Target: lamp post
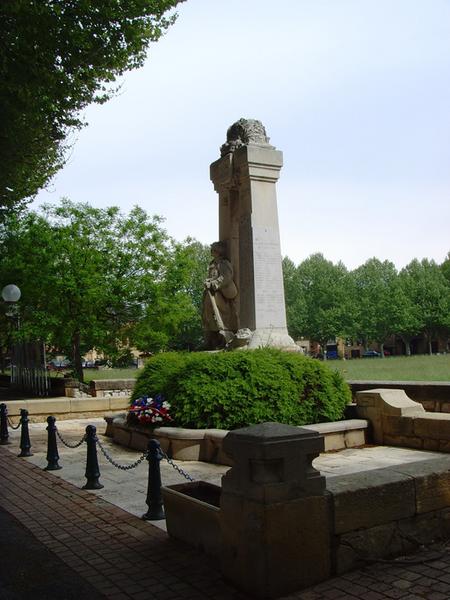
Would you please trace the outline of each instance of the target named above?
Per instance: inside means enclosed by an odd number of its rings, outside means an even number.
[[[17,303],[21,296],[21,291],[19,287],[14,284],[10,284],[3,287],[1,294],[4,301],[9,305],[6,315],[12,317],[17,316],[16,309]],[[17,320],[17,326],[18,324],[18,318]]]
[[[18,330],[20,325],[19,318],[18,308],[16,303],[18,302],[21,296],[21,292],[19,287],[14,284],[10,284],[3,287],[1,294],[4,301],[7,305],[7,309],[5,313],[7,317],[14,319],[16,328]],[[13,358],[14,350],[11,356],[11,382],[15,384],[16,376],[16,367],[15,362]]]

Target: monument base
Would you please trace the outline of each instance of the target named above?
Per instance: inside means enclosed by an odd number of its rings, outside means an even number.
[[[301,351],[299,347],[289,335],[285,328],[259,328],[252,332],[252,335],[247,347],[251,349],[266,347],[272,347],[284,350],[297,352]]]

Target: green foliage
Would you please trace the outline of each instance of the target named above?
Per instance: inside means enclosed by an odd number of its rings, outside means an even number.
[[[351,290],[351,280],[345,266],[341,263],[334,265],[319,253],[311,256],[295,268],[292,262],[287,259],[283,261],[284,278],[287,302],[287,315],[289,332],[295,337],[303,336],[312,340],[319,341],[324,348],[329,340],[338,336],[345,337],[351,326],[353,308]]]
[[[213,353],[166,353],[150,359],[143,372],[138,378],[132,399],[145,395],[153,396],[161,392],[170,403],[172,415],[180,426],[199,428],[217,428],[232,429],[243,426],[268,421],[276,421],[296,425],[341,419],[345,406],[351,398],[349,389],[340,375],[318,361],[296,354],[270,349],[262,349],[252,351]]]
[[[122,215],[117,208],[95,209],[86,204],[76,204],[66,200],[60,205],[46,207],[43,213],[29,213],[22,217],[12,216],[0,231],[0,280],[17,284],[23,290],[20,302],[22,336],[30,339],[41,338],[50,346],[71,356],[76,373],[82,378],[81,354],[94,347],[112,355],[116,348],[127,345],[133,334],[133,328],[142,316],[146,304],[157,300],[158,287],[168,258],[167,237],[160,225],[161,219],[149,216],[139,208],[135,208],[127,215]]]
[[[201,307],[203,287],[203,283],[210,258],[209,247],[202,244],[188,237],[183,243],[173,243],[170,250],[163,277],[158,288],[158,297],[151,303],[147,304],[145,317],[135,330],[134,342],[137,347],[146,351],[157,352],[163,350],[184,349],[195,350],[201,345],[203,336],[201,321]]]
[[[28,0],[7,0],[0,3],[0,78],[2,82],[0,94],[0,138],[2,142],[0,150],[0,207],[17,208],[27,198],[35,194],[65,162],[66,139],[71,130],[83,126],[78,114],[91,102],[104,103],[116,91],[110,86],[120,74],[143,65],[149,43],[157,41],[174,21],[175,16],[163,16],[181,0]]]

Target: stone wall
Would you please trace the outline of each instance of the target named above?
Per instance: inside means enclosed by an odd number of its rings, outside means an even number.
[[[130,398],[136,381],[135,379],[110,379],[108,380],[92,380],[90,383],[90,394],[94,397],[100,398],[109,397],[123,397]]]
[[[333,555],[334,573],[342,573],[374,559],[391,557],[406,554],[421,545],[450,538],[450,456],[347,475],[338,476],[328,479],[326,488],[330,495],[332,513]]]
[[[414,401],[422,404],[426,411],[450,413],[450,382],[392,381],[357,381],[351,380],[347,382],[351,388],[353,398],[355,401],[357,392],[378,388],[404,390],[408,397]]]
[[[446,452],[450,452],[450,413],[426,412],[422,403],[412,401],[403,390],[381,388],[356,392],[357,415],[370,421],[373,440],[376,444],[407,447],[419,449]]]
[[[102,417],[106,414],[111,414],[116,413],[121,410],[126,410],[128,406],[128,398],[117,397],[96,399],[89,397],[84,398],[66,398],[5,401],[8,411],[8,415],[13,423],[18,423],[20,416],[20,409],[24,409],[28,410],[30,422],[45,422],[49,415],[55,416],[59,420],[63,420],[81,418]]]

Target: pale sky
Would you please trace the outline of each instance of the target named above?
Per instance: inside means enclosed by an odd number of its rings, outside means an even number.
[[[188,0],[178,7],[179,19],[162,40],[152,45],[144,68],[125,74],[120,94],[104,106],[91,106],[84,115],[89,125],[78,134],[67,165],[33,204],[56,202],[63,196],[98,207],[116,205],[127,211],[136,203],[148,212],[165,217],[167,233],[179,241],[189,236],[209,244],[218,237],[218,200],[209,178],[209,164],[217,159],[229,125],[242,117],[262,120],[273,145],[284,153],[284,164],[277,187],[282,253],[298,263],[316,251],[353,269],[372,256],[393,261],[399,269],[414,258],[430,258],[442,263],[450,247],[450,0],[210,0]]]

